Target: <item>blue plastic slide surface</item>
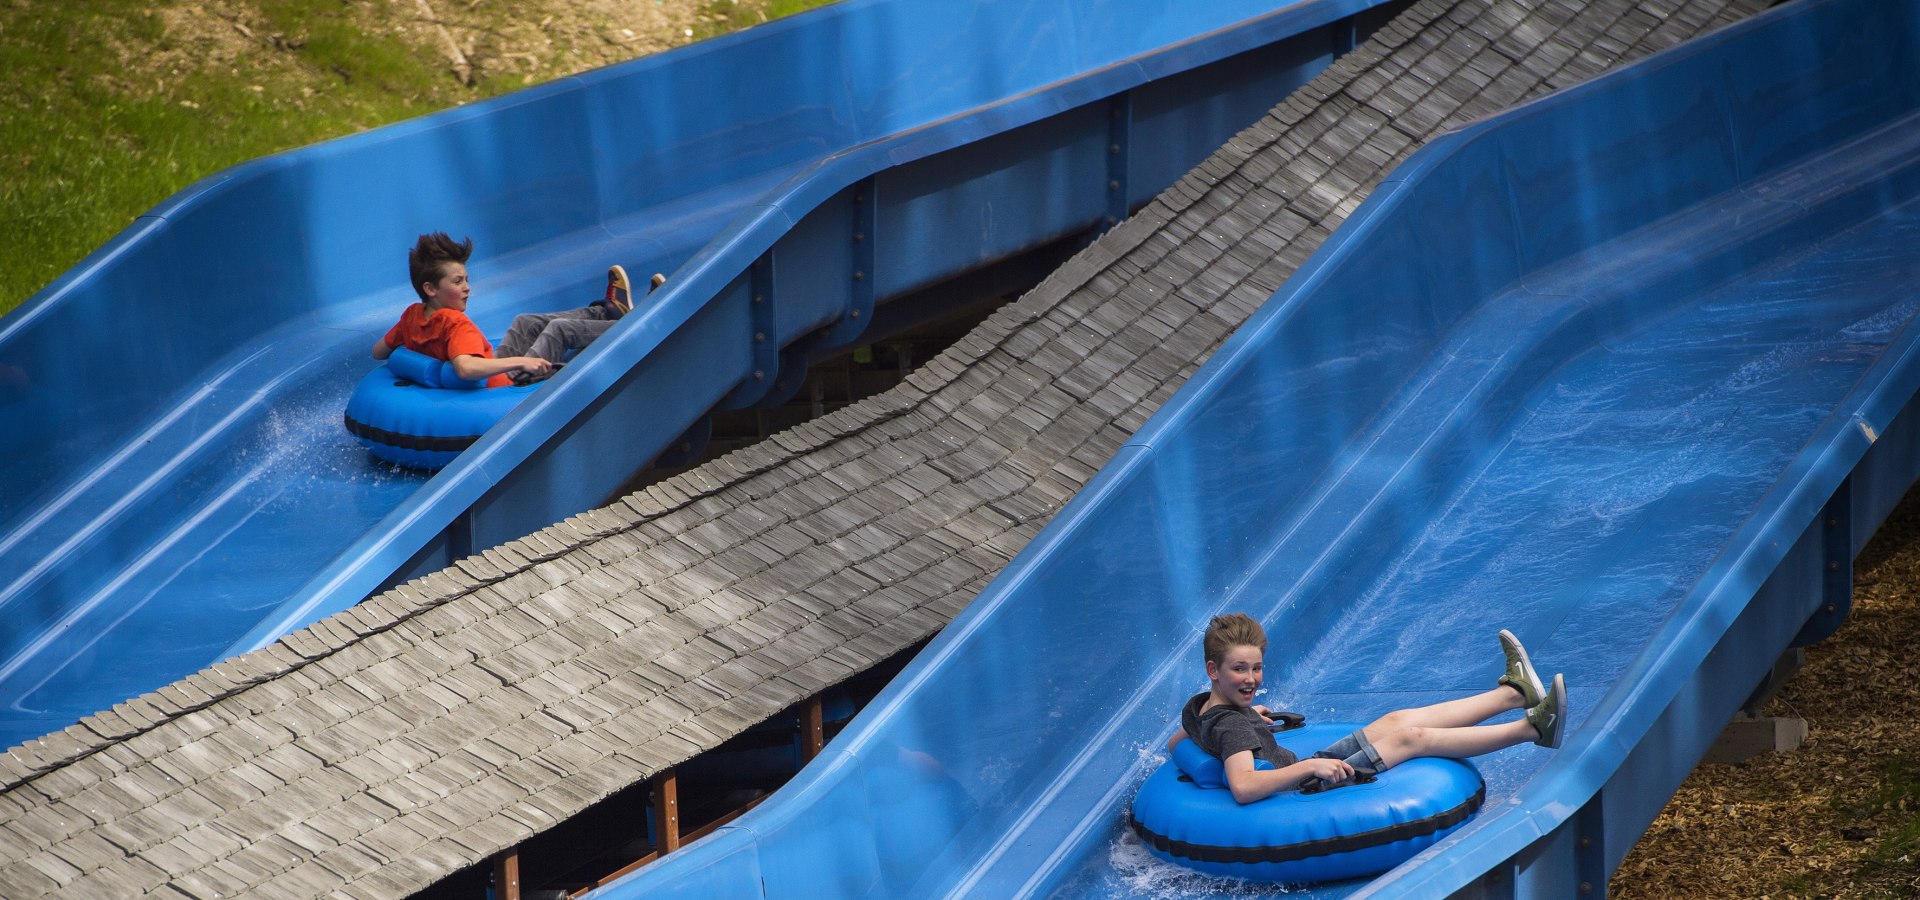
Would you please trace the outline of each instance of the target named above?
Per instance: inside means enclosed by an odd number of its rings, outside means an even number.
[[[1489,690],[1502,670],[1496,630],[1514,629],[1545,673],[1564,672],[1572,699],[1571,737],[1557,753],[1526,745],[1480,759],[1489,801],[1460,832],[1380,880],[1315,888],[1304,895],[1446,896],[1493,872],[1521,896],[1570,897],[1611,870],[1761,675],[1823,604],[1823,592],[1913,479],[1920,300],[1920,6],[1871,0],[1809,0],[1434,142],[1400,170],[839,739],[772,802],[604,891],[606,897],[1208,895],[1235,889],[1150,860],[1121,824],[1133,790],[1160,760],[1180,701],[1205,687],[1197,638],[1211,614],[1245,609],[1269,627],[1265,703],[1323,720],[1365,721],[1390,710]]]
[[[1088,230],[1113,203],[1141,202],[1331,59],[1341,21],[1380,0],[1141,2],[854,0],[745,33],[231,169],[182,191],[1,322],[0,539],[0,746],[43,734],[343,608],[396,581],[599,505],[638,467],[714,406],[766,402],[777,379],[797,380],[783,347],[810,334],[796,357],[857,343],[874,304],[987,261]],[[516,312],[576,307],[599,298],[608,263],[675,279],[458,461],[433,479],[372,464],[341,428],[341,409],[376,340],[411,301],[403,255],[418,234],[436,229],[476,238],[472,316],[496,339]],[[1120,195],[1109,192],[1109,102],[1130,96],[1139,151]],[[1187,99],[1152,84],[1221,61],[1258,90]],[[1033,161],[1004,175],[993,165],[914,165],[982,143]],[[852,235],[878,216],[887,230],[858,257]],[[1278,58],[1262,49],[1294,34],[1312,39]],[[976,225],[956,235],[944,215],[966,208]],[[1085,136],[1053,120],[1092,123]]]

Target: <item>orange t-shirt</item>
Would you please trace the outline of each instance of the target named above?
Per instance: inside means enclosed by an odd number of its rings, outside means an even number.
[[[448,309],[441,309],[428,316],[423,303],[416,302],[405,310],[399,320],[383,339],[389,348],[403,347],[433,358],[449,362],[458,356],[470,355],[493,359],[492,346],[464,312]],[[506,374],[498,374],[487,380],[486,387],[503,387],[512,383]]]

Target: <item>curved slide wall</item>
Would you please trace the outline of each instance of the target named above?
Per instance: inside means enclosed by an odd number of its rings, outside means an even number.
[[[1912,397],[1920,383],[1913,239],[1920,228],[1920,14],[1906,4],[1818,0],[1796,4],[1435,142],[1403,167],[826,752],[770,802],[599,896],[1124,895],[1172,873],[1145,862],[1120,825],[1131,791],[1158,760],[1178,702],[1200,686],[1198,633],[1212,613],[1243,608],[1266,621],[1270,636],[1267,703],[1347,721],[1486,689],[1501,670],[1494,630],[1513,627],[1548,671],[1565,671],[1574,699],[1571,738],[1559,752],[1519,747],[1479,760],[1490,787],[1486,810],[1449,840],[1374,882],[1317,887],[1307,895],[1445,896],[1457,892],[1566,897],[1603,880],[1783,648],[1826,631],[1847,600],[1846,564],[1920,470]]]
[[[36,736],[357,602],[372,591],[592,507],[713,406],[773,402],[797,387],[807,356],[857,343],[874,307],[932,281],[1087,230],[1143,201],[1351,44],[1355,17],[1377,1],[1171,3],[931,2],[852,0],[812,14],[400,125],[239,166],[194,185],[155,210],[0,323],[0,363],[22,376],[1,386],[0,605],[0,745]],[[441,228],[476,238],[474,318],[496,336],[516,312],[577,306],[598,297],[606,263],[675,274],[667,287],[462,459],[432,479],[373,466],[338,424],[348,390],[371,365],[366,350],[413,297],[404,284],[403,252],[416,234]]]

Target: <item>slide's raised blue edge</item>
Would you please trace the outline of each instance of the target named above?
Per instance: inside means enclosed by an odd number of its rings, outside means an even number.
[[[1742,186],[1908,114],[1920,105],[1920,16],[1908,5],[1855,0],[1804,0],[1595,81],[1438,139],[1407,162],[1199,372],[826,751],[773,799],[710,836],[607,888],[595,896],[781,896],[808,891],[861,896],[906,884],[928,893],[966,892],[1007,848],[977,834],[976,814],[1015,836],[1032,817],[1068,817],[1060,846],[1021,849],[1053,867],[1109,834],[1131,778],[1120,777],[1085,807],[1052,805],[1076,789],[1056,772],[1006,774],[1008,797],[954,796],[958,808],[943,822],[938,801],[921,804],[921,849],[911,880],[888,883],[884,850],[901,823],[875,815],[876,804],[903,802],[876,789],[900,749],[966,731],[1003,733],[1025,743],[1032,710],[1008,701],[1017,691],[975,681],[985,700],[955,695],[955,668],[1025,682],[1041,667],[1018,657],[1040,645],[1074,655],[1057,663],[1062,672],[1093,671],[1078,725],[1048,733],[1031,754],[1036,768],[1056,759],[1055,742],[1130,758],[1138,750],[1122,737],[1165,736],[1169,698],[1136,694],[1115,673],[1154,683],[1188,659],[1205,618],[1224,608],[1236,566],[1209,560],[1183,562],[1221,589],[1194,596],[1149,596],[1161,579],[1136,578],[1136,595],[1116,594],[1089,548],[1110,541],[1110,558],[1198,549],[1175,533],[1151,536],[1145,549],[1126,530],[1150,525],[1182,456],[1195,461],[1232,448],[1193,446],[1199,422],[1235,382],[1258,378],[1261,360],[1316,292],[1365,290],[1364,250],[1414,219],[1437,222],[1448,191],[1490,192],[1510,221],[1491,229],[1512,239],[1457,262],[1491,267],[1463,280],[1495,287]],[[1654,638],[1543,770],[1464,831],[1358,891],[1369,896],[1447,896],[1502,868],[1517,871],[1545,855],[1652,734],[1686,733],[1685,744],[1641,755],[1672,757],[1647,783],[1677,784],[1744,693],[1794,636],[1799,621],[1752,623],[1756,595],[1920,387],[1920,336],[1904,332],[1815,436]],[[1596,824],[1603,864],[1554,876],[1603,879],[1645,824],[1664,801],[1664,795],[1612,801],[1621,822]],[[1074,651],[1034,638],[1077,603],[1098,603],[1100,615],[1126,619],[1128,628]],[[1082,565],[1084,596],[1045,596],[1067,565]],[[1718,664],[1736,675],[1701,703],[1702,671]],[[940,761],[948,772],[978,770],[986,761],[958,753]],[[1059,884],[1043,871],[1012,893],[1042,892]],[[1445,268],[1453,242],[1440,240],[1428,259]],[[1856,532],[1855,551],[1878,518]],[[1157,644],[1166,655],[1134,653]]]
[[[1132,9],[1124,17],[1062,1],[1022,13],[1022,19],[1048,21],[1074,36],[1064,42],[1076,65],[1053,69],[980,106],[975,97],[932,111],[870,109],[855,117],[865,138],[799,169],[702,248],[626,323],[597,342],[595,352],[578,360],[393,512],[381,528],[368,534],[228,649],[231,655],[259,649],[286,633],[357,603],[516,468],[566,432],[604,393],[704,308],[810,210],[835,193],[879,171],[993,135],[1192,67],[1327,25],[1379,5],[1388,0],[1313,0],[1272,9],[1270,3],[1210,4],[1198,10],[1171,3]],[[881,37],[870,43],[858,39],[867,20],[879,20],[883,10],[912,4],[854,0],[683,50],[577,77],[573,80],[626,78],[629,68],[670,66],[676,53],[732,51],[750,41],[771,40],[782,30],[830,27],[820,20],[847,18],[847,52],[883,58],[902,49]],[[969,53],[1005,43],[996,32],[948,35],[955,45],[943,52],[964,63]],[[492,105],[529,102],[562,86],[525,98],[518,95],[441,115],[485,116]],[[906,35],[930,33],[907,12],[895,8],[886,21]],[[1175,26],[1183,29],[1172,42],[1154,47],[1142,37]],[[1099,41],[1127,41],[1120,53],[1103,52]],[[877,78],[877,74],[849,73],[849,85]],[[431,117],[397,128],[426,128],[439,117]],[[990,4],[972,14],[992,15]]]
[[[1684,778],[1759,677],[1792,643],[1802,626],[1765,607],[1771,578],[1807,578],[1782,571],[1791,553],[1819,528],[1826,509],[1920,391],[1920,335],[1907,328],[1816,433],[1658,633],[1545,768],[1485,821],[1376,880],[1354,896],[1449,896],[1494,873],[1515,878],[1520,896],[1553,894],[1530,886],[1529,866],[1577,860],[1600,869],[1580,871],[1578,878],[1606,877]],[[1718,134],[1714,154],[1678,153],[1692,165],[1712,160],[1695,184],[1734,192],[1790,163],[1836,147],[1920,108],[1920,12],[1911,5],[1852,0],[1800,0],[1447,138],[1441,152],[1476,141],[1522,142],[1510,133],[1520,124],[1581,118],[1600,105],[1627,105],[1677,111],[1686,92],[1710,98],[1723,117],[1706,123],[1667,119],[1665,131],[1633,135],[1650,148],[1681,145],[1674,136]],[[1857,499],[1851,553],[1857,553],[1913,481],[1913,463],[1889,465],[1901,475],[1891,483],[1874,484],[1881,496]],[[1646,174],[1614,171],[1614,181],[1591,186],[1596,195],[1618,190],[1623,205],[1645,200],[1631,187]],[[1544,854],[1577,824],[1595,859],[1561,848],[1557,859]],[[1647,222],[1710,196],[1676,196],[1639,214]],[[1623,777],[1634,786],[1663,785],[1657,797],[1615,790],[1600,809],[1599,796]],[[1409,190],[1442,159],[1403,172]],[[1516,203],[1516,221],[1549,205]],[[1563,880],[1548,873],[1531,873],[1545,883]]]

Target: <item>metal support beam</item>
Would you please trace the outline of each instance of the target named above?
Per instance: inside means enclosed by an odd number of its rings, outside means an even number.
[[[701,417],[665,448],[655,459],[652,465],[660,469],[674,469],[689,465],[700,458],[711,439],[713,428],[713,415],[710,413]],[[622,492],[617,490],[608,502],[618,498]]]
[[[1512,900],[1516,895],[1518,868],[1511,860],[1500,864],[1479,877],[1453,896],[1458,900]]]
[[[1821,530],[1823,561],[1820,605],[1792,641],[1790,647],[1809,646],[1831,636],[1845,621],[1851,610],[1852,600],[1852,520],[1853,516],[1852,477],[1844,479],[1822,510],[1817,525]]]
[[[1132,193],[1129,173],[1132,144],[1133,109],[1131,92],[1122,92],[1108,100],[1108,119],[1107,207],[1103,224],[1096,229],[1096,233],[1103,233],[1130,215]]]
[[[1798,647],[1790,647],[1779,657],[1753,692],[1742,705],[1741,712],[1750,717],[1758,717],[1768,702],[1777,694],[1779,690],[1804,663],[1805,651]]]
[[[853,228],[849,237],[852,248],[852,268],[849,274],[850,288],[846,313],[840,320],[824,330],[823,342],[827,348],[839,348],[856,344],[871,322],[876,300],[875,279],[877,232],[877,213],[876,180],[870,176],[854,188],[851,195]]]
[[[750,337],[751,368],[747,377],[718,405],[723,409],[741,409],[758,404],[762,405],[782,377],[782,357],[775,313],[777,300],[775,285],[776,250],[770,250],[753,263],[746,274],[749,322],[752,330]]]
[[[1606,793],[1604,789],[1592,797],[1574,816],[1567,825],[1574,829],[1574,860],[1578,875],[1577,894],[1579,898],[1603,898],[1608,894],[1609,870],[1605,852],[1605,830],[1604,807]]]
[[[1343,55],[1356,48],[1363,36],[1359,33],[1359,27],[1356,17],[1350,17],[1335,24],[1330,27],[1333,38],[1332,52],[1335,57]]]
[[[453,518],[446,530],[446,548],[448,556],[447,564],[451,565],[453,561],[472,556],[475,552],[473,536],[473,527],[474,507],[468,507]]]

